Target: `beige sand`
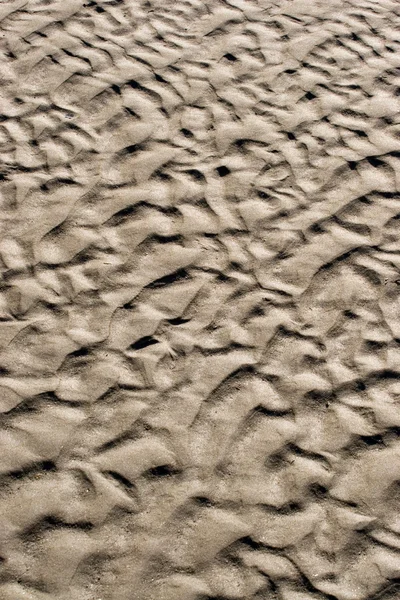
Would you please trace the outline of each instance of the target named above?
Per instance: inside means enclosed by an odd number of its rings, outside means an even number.
[[[400,596],[400,174],[400,56],[399,47],[400,3],[392,0],[16,0],[0,3],[1,51],[0,121],[1,193],[0,429],[0,600],[398,600]]]

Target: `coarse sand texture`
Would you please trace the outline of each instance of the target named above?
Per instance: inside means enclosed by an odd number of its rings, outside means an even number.
[[[0,2],[0,470],[0,600],[400,600],[400,4],[399,0],[6,0]]]

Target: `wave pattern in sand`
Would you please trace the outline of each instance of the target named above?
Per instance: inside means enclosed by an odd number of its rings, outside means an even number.
[[[391,0],[153,0],[141,3],[137,0],[18,0],[1,4],[1,98],[0,115],[1,196],[0,383],[1,388],[0,597],[5,600],[392,600],[399,598],[400,564],[400,299],[399,107],[400,103],[399,3]]]

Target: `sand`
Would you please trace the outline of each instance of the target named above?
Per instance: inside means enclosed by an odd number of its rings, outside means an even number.
[[[390,0],[17,0],[0,3],[1,294],[0,299],[0,600],[398,600],[400,596],[400,37],[400,3]]]

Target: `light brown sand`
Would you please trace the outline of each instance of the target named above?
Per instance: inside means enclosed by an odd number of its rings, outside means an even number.
[[[396,600],[400,599],[400,183],[400,3],[392,0],[16,0],[0,3],[1,50],[0,127],[1,185],[0,405],[1,409],[0,600]]]

